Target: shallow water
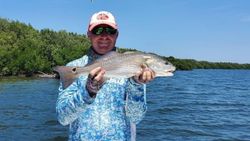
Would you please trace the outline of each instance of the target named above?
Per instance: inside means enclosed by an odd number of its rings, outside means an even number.
[[[158,78],[148,85],[147,91],[148,111],[144,119],[137,127],[137,141],[159,141],[178,140],[203,141],[217,140],[228,141],[238,141],[250,140],[250,71],[244,70],[195,70],[193,71],[177,71],[173,77],[163,78]],[[68,128],[60,125],[56,119],[55,110],[55,106],[57,95],[58,80],[52,79],[18,79],[13,78],[9,79],[0,79],[0,141],[24,140],[49,141],[62,141],[67,140]]]

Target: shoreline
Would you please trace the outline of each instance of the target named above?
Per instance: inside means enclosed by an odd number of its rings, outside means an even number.
[[[30,78],[34,77],[39,78],[53,78],[57,79],[58,78],[57,74],[53,74],[39,73],[35,73],[33,74],[28,74],[30,75],[25,74],[13,75],[0,76],[0,78],[13,78],[11,77],[16,78],[14,77],[23,78]]]
[[[32,75],[42,78],[57,78],[57,74],[56,73],[50,74],[45,73],[40,71],[39,71],[36,73]]]

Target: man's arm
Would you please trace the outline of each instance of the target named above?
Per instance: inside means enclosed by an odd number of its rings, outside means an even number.
[[[136,82],[131,78],[127,80],[128,81],[126,89],[126,114],[129,119],[132,123],[138,124],[143,118],[145,114],[147,109],[146,100],[146,89],[145,84],[140,84]]]
[[[86,80],[87,78],[83,76],[80,76],[77,80],[73,82],[70,86],[63,90],[62,87],[62,85],[60,85],[59,89],[59,93],[56,105],[56,109],[58,121],[63,125],[67,125],[71,123],[78,118],[79,114],[83,112],[87,109],[85,108],[94,101],[94,98],[90,97],[90,96],[85,87],[86,85]]]
[[[126,89],[126,113],[131,122],[136,124],[140,122],[142,120],[145,115],[147,109],[146,100],[146,87],[145,83],[149,82],[155,78],[155,72],[149,68],[145,67],[147,66],[142,66],[142,69],[139,71],[137,73],[133,78],[129,78],[128,81]]]

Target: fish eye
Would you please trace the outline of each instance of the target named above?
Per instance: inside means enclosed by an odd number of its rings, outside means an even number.
[[[76,68],[72,68],[72,73],[76,73]]]

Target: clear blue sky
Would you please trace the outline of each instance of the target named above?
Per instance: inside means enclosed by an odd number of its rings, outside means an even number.
[[[133,48],[148,52],[152,52],[166,56],[173,56],[177,58],[203,60],[215,62],[219,61],[224,62],[250,63],[250,0],[94,0],[91,4],[91,0],[0,0],[0,17],[31,24],[36,29],[50,28],[56,31],[61,30],[65,30],[69,32],[74,32],[85,35],[89,19],[93,13],[102,10],[106,10],[112,12],[115,16],[120,28],[120,34],[117,43],[118,47]]]

